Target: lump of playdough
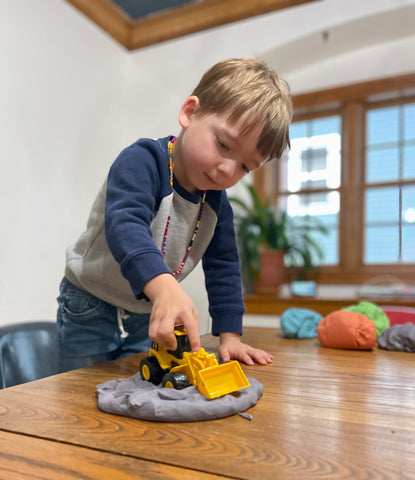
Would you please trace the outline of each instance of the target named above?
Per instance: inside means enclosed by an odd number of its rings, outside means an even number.
[[[364,315],[374,322],[376,327],[376,331],[377,339],[381,335],[383,331],[390,327],[390,324],[388,316],[385,313],[379,306],[371,302],[366,301],[362,301],[357,304],[346,307],[342,310],[351,311],[355,313],[359,313]]]
[[[340,310],[331,313],[322,319],[317,328],[318,338],[321,345],[326,347],[347,349],[370,350],[376,346],[376,327],[374,322],[365,315],[344,310]]]
[[[282,313],[280,321],[281,323],[281,327],[284,337],[289,338],[317,338],[317,326],[323,317],[318,313],[312,310],[301,308],[289,308]]]
[[[248,378],[250,386],[232,393],[210,400],[201,394],[196,387],[192,385],[181,390],[177,390],[156,385],[141,379],[140,373],[125,379],[110,380],[96,386],[98,408],[104,412],[132,417],[143,420],[166,422],[190,422],[217,419],[240,413],[255,405],[263,392],[263,384],[252,378]]]
[[[383,349],[391,350],[396,351],[401,351],[413,353],[415,352],[415,324],[409,322],[402,325],[396,325],[384,331],[381,335],[378,340],[378,346]]]

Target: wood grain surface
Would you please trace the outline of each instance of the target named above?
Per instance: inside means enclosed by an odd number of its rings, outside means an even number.
[[[252,416],[251,421],[237,415],[213,421],[182,423],[165,423],[149,422],[103,413],[96,408],[95,386],[109,379],[124,378],[136,374],[141,355],[82,369],[0,391],[0,430],[34,436],[38,443],[41,439],[60,442],[79,447],[88,447],[94,455],[104,452],[196,471],[205,478],[205,474],[244,479],[308,479],[415,479],[415,382],[414,355],[406,353],[381,350],[365,351],[340,350],[321,347],[317,339],[305,340],[283,339],[279,329],[245,328],[244,341],[270,351],[275,357],[272,366],[242,366],[247,374],[264,384],[264,392],[257,404],[248,411]],[[215,351],[218,339],[205,335],[201,340],[205,348]]]
[[[160,463],[152,462],[117,454],[109,454],[105,452],[27,436],[23,435],[0,431],[0,478],[10,480],[76,480],[80,479],[113,480],[195,480],[199,478],[205,480],[218,480],[223,477],[204,473],[201,477],[197,472]]]

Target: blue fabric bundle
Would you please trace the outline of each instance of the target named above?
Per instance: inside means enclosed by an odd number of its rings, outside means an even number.
[[[317,326],[323,317],[318,313],[310,309],[298,308],[289,308],[282,313],[281,318],[281,327],[284,337],[289,338],[317,338]]]

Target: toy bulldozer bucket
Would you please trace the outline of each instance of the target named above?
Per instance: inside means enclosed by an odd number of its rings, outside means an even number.
[[[197,386],[200,392],[209,399],[213,399],[249,386],[250,384],[243,371],[240,365],[237,361],[232,361],[227,363],[226,363],[200,370],[198,373]]]

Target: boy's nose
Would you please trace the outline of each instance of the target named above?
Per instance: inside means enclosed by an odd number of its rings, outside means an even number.
[[[227,158],[223,159],[222,160],[218,168],[221,172],[223,172],[226,176],[231,177],[234,175],[236,166],[236,162],[232,159],[225,159]]]

